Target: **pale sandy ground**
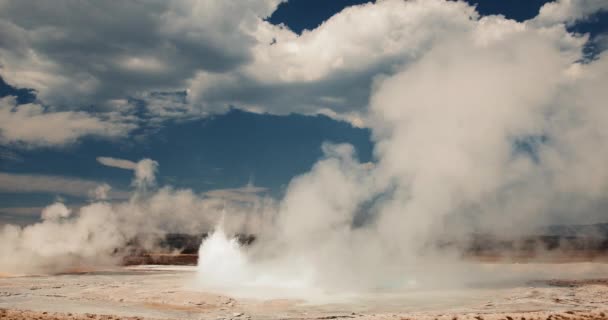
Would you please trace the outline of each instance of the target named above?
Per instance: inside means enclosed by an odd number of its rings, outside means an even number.
[[[599,279],[570,281],[566,279],[550,283],[544,281],[515,283],[499,286],[483,286],[444,290],[415,290],[400,292],[381,292],[338,297],[332,300],[310,302],[300,299],[256,299],[255,288],[244,298],[206,292],[197,285],[194,268],[185,267],[138,267],[76,274],[13,277],[5,274],[0,280],[0,319],[37,319],[41,320],[88,319],[315,319],[441,319],[445,320],[462,319],[504,319],[509,320],[550,319],[608,319],[608,281]],[[569,264],[565,267],[575,270],[588,268],[588,265]]]

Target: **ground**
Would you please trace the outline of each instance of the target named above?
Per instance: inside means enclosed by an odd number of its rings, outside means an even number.
[[[195,267],[139,266],[135,267],[123,267],[111,270],[54,275],[25,276],[3,275],[0,279],[0,319],[78,320],[83,319],[303,319],[335,319],[346,318],[373,319],[488,319],[525,320],[536,319],[608,319],[608,281],[603,278],[586,279],[582,277],[575,280],[563,279],[528,281],[499,286],[495,285],[443,290],[415,290],[395,292],[380,292],[343,296],[322,301],[306,301],[302,299],[269,298],[252,290],[243,296],[211,293],[197,285]],[[543,269],[551,267],[586,270],[590,265],[573,263],[562,266],[538,266]]]

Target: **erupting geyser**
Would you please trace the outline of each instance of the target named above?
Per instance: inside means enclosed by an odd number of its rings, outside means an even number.
[[[229,239],[225,233],[221,222],[209,237],[203,241],[199,249],[198,278],[203,285],[211,287],[229,287],[243,283],[249,279],[249,272],[247,272],[247,258],[241,250],[239,242],[236,238]]]
[[[318,300],[326,301],[328,297],[327,293],[321,288],[314,285],[312,269],[305,264],[299,264],[284,257],[259,261],[254,261],[241,245],[236,237],[230,238],[226,233],[223,226],[223,218],[211,235],[203,241],[199,249],[199,257],[197,271],[198,282],[203,289],[228,293],[234,296],[264,298],[299,298],[311,301]],[[340,298],[340,296],[332,295],[332,299]]]

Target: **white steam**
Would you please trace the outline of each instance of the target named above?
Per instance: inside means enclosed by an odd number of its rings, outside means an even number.
[[[109,193],[111,189],[111,186],[105,183],[98,186],[93,190],[90,193],[91,198],[95,200],[107,200],[108,198]]]
[[[221,287],[230,286],[238,286],[249,280],[247,257],[241,251],[240,244],[236,238],[230,239],[225,233],[221,223],[214,231],[202,244],[199,250],[199,257],[200,261],[198,265],[199,273],[199,280],[203,285],[211,287],[217,286]]]
[[[46,221],[49,220],[58,220],[62,218],[66,218],[70,216],[71,212],[71,210],[66,207],[63,203],[57,202],[43,209],[41,216],[42,220]]]
[[[144,249],[157,249],[158,240],[167,232],[178,232],[192,234],[199,234],[211,230],[221,215],[221,211],[227,206],[234,214],[226,218],[226,226],[232,233],[247,229],[254,233],[261,223],[254,218],[248,218],[248,214],[263,215],[258,213],[268,204],[259,199],[228,203],[224,199],[198,195],[189,190],[175,190],[169,187],[160,188],[151,193],[144,192],[146,188],[154,185],[154,175],[158,163],[149,159],[143,159],[137,163],[133,185],[137,187],[129,201],[111,203],[102,201],[89,204],[80,208],[70,209],[60,202],[50,205],[41,211],[42,222],[23,227],[12,225],[0,226],[0,272],[19,273],[55,272],[85,266],[115,265],[120,262],[130,241],[136,239]],[[95,195],[99,200],[103,200],[105,189],[96,191]]]
[[[368,119],[375,142],[374,165],[360,163],[351,145],[324,145],[325,156],[307,173],[292,180],[276,210],[276,215],[254,246],[246,251],[248,268],[264,265],[275,273],[296,274],[305,268],[311,277],[308,284],[314,287],[364,290],[393,287],[424,287],[465,283],[488,276],[457,258],[459,253],[437,250],[436,244],[443,239],[465,238],[473,232],[487,232],[504,237],[516,237],[543,225],[562,223],[591,223],[603,220],[608,186],[608,125],[607,91],[603,88],[608,81],[608,55],[605,51],[592,61],[580,63],[585,37],[568,33],[562,23],[520,23],[497,16],[469,19],[467,24],[437,37],[425,53],[399,68],[395,75],[377,78],[368,110]],[[409,9],[424,5],[424,1],[411,1]],[[207,247],[203,243],[201,259],[205,257]],[[200,260],[210,270],[212,262]]]
[[[158,162],[151,159],[143,159],[138,162],[134,162],[129,160],[110,157],[97,157],[97,161],[101,164],[107,166],[122,169],[134,171],[134,179],[132,183],[133,186],[139,189],[143,189],[154,186],[156,172],[158,168]]]
[[[155,183],[155,176],[158,165],[156,161],[149,159],[144,159],[136,163],[135,169],[135,177],[133,183],[133,185],[140,189],[144,189],[147,187],[152,187]]]
[[[62,203],[56,203],[46,208],[43,212],[45,221],[22,228],[17,226],[6,225],[0,231],[0,271],[20,273],[61,271],[89,264],[102,265],[116,262],[112,256],[113,251],[125,243],[125,237],[118,228],[117,218],[108,204],[100,203],[93,204],[80,209],[77,217],[68,219],[69,210]]]

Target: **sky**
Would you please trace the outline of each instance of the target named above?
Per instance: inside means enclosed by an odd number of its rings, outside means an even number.
[[[89,204],[98,186],[108,186],[112,191],[109,202],[127,199],[137,161],[148,158],[158,163],[155,184],[204,194],[255,186],[255,192],[279,199],[285,196],[293,178],[307,173],[329,152],[323,147],[328,143],[352,145],[357,162],[370,165],[390,161],[384,137],[395,133],[393,116],[415,128],[413,124],[390,111],[377,112],[374,105],[383,99],[376,93],[406,70],[428,69],[420,78],[437,70],[416,64],[429,56],[449,65],[454,57],[478,54],[455,47],[451,40],[463,37],[482,24],[491,30],[477,42],[519,29],[521,38],[513,37],[513,45],[529,48],[530,52],[512,52],[504,47],[493,48],[495,56],[505,55],[513,58],[567,60],[582,69],[607,59],[602,54],[608,45],[608,14],[606,2],[597,0],[571,1],[520,0],[500,1],[408,1],[317,0],[189,1],[109,2],[60,0],[52,3],[18,0],[0,0],[0,223],[26,224],[38,221],[43,207],[57,201],[73,206]],[[526,154],[536,162],[562,160],[543,160],[537,147],[559,140],[543,125],[512,134],[513,153]],[[404,77],[403,82],[418,90],[404,97],[389,93],[405,105],[423,105],[415,94],[426,89]],[[478,62],[469,62],[470,77],[483,76],[474,64],[499,72],[510,69],[493,68],[492,61],[480,53]],[[549,98],[523,94],[520,103],[550,104]],[[487,90],[482,83],[462,81],[463,90],[471,89],[472,95]],[[418,141],[424,141],[440,131],[419,132]],[[550,65],[537,70],[557,78]],[[511,92],[511,81],[497,84],[504,91]],[[415,146],[404,137],[397,149]],[[521,126],[513,125],[504,130],[515,133]],[[429,147],[426,156],[441,156]],[[411,171],[426,170],[421,163]],[[538,84],[538,92],[551,90]],[[396,163],[412,159],[395,157]],[[579,170],[595,170],[594,164]],[[470,121],[493,121],[481,117]],[[605,69],[589,67],[601,74]],[[430,139],[427,144],[442,143]]]

